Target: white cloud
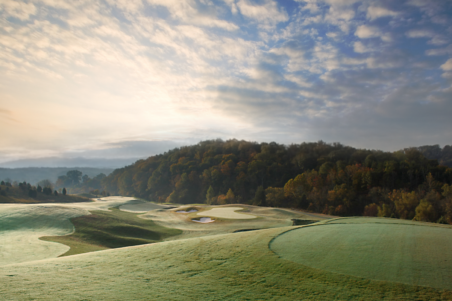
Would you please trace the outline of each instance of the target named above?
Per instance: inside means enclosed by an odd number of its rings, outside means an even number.
[[[410,38],[428,38],[430,39],[428,43],[434,45],[442,45],[447,43],[447,39],[438,34],[437,33],[430,30],[422,29],[419,29],[415,30],[411,30],[406,33],[406,36]]]
[[[325,0],[325,2],[331,5],[338,6],[349,6],[354,4],[360,1],[361,0]]]
[[[233,15],[237,14],[238,10],[237,11],[237,6],[235,2],[235,0],[222,0],[231,7],[231,11]]]
[[[425,30],[421,29],[422,30],[411,30],[406,33],[406,36],[410,38],[425,38],[425,37],[429,38],[433,37],[434,34],[430,31],[429,30]]]
[[[372,21],[379,18],[383,17],[387,17],[389,16],[393,17],[398,15],[398,13],[387,9],[382,7],[376,6],[369,6],[367,10],[367,18]]]
[[[25,20],[29,19],[30,16],[36,14],[37,10],[34,4],[32,3],[26,3],[17,1],[9,0],[4,0],[0,1],[0,10],[4,11],[9,15],[24,21]]]
[[[364,53],[372,51],[372,50],[366,47],[362,42],[358,41],[353,44],[354,50],[357,53]]]
[[[197,5],[195,1],[191,0],[145,0],[151,5],[158,5],[166,7],[170,11],[173,18],[190,24],[203,26],[210,27],[216,27],[231,31],[237,30],[238,26],[233,23],[220,19],[216,18],[215,15],[209,14],[203,14],[197,9]]]
[[[356,36],[362,39],[373,38],[381,38],[383,41],[388,42],[392,40],[390,35],[388,34],[382,33],[378,27],[365,25],[360,25],[357,29],[355,33]]]
[[[237,5],[242,15],[255,20],[266,25],[269,24],[271,25],[287,21],[289,18],[287,14],[284,9],[278,8],[277,2],[271,0],[267,0],[261,5],[251,3],[249,0],[240,0]]]
[[[445,71],[452,71],[452,58],[450,59],[448,59],[442,66],[441,64],[441,69]]]
[[[319,11],[319,7],[317,3],[317,0],[294,0],[298,2],[304,3],[302,10],[307,10],[311,12],[312,13],[316,13]]]

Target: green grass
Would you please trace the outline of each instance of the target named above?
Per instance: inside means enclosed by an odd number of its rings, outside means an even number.
[[[301,227],[281,226],[277,228],[237,233],[217,234],[239,230],[288,224],[291,219],[300,217],[300,213],[244,205],[251,214],[260,215],[259,219],[245,220],[220,219],[214,223],[202,225],[187,221],[194,214],[177,214],[167,210],[154,210],[145,215],[153,220],[146,220],[139,215],[114,209],[107,211],[97,210],[86,216],[79,216],[85,210],[53,205],[3,205],[5,232],[15,236],[14,229],[28,231],[37,227],[63,233],[72,227],[67,218],[77,216],[71,220],[77,230],[72,235],[51,237],[52,241],[59,241],[72,247],[66,255],[97,250],[96,252],[0,266],[0,294],[2,300],[452,300],[452,291],[445,286],[436,286],[433,282],[450,283],[449,257],[441,257],[450,250],[449,226],[425,226],[432,224],[379,218],[344,218],[322,221],[318,225]],[[390,259],[401,263],[419,262],[417,273],[433,281],[423,286],[414,285],[422,282],[402,282],[393,279],[379,280],[368,273],[388,269],[395,275],[403,270],[393,266]],[[311,252],[311,256],[317,256],[316,262],[328,262],[322,266],[315,266],[301,259],[300,250]],[[369,271],[364,275],[334,270],[333,266],[352,267],[356,270]],[[117,249],[101,250],[139,243],[145,241],[172,240]],[[178,225],[183,231],[161,227],[164,223]],[[280,250],[292,250],[292,259]],[[395,257],[385,258],[388,248]],[[447,259],[447,263],[436,263],[437,258]],[[409,250],[417,250],[418,255],[411,254]],[[318,232],[306,236],[313,229]],[[85,208],[83,204],[76,205]]]
[[[276,238],[271,245],[271,249],[283,258],[308,266],[322,270],[377,280],[390,281],[448,289],[452,289],[452,227],[442,226],[444,227],[432,226],[428,223],[404,222],[393,219],[361,218],[350,219],[335,219],[325,223],[290,231]]]
[[[117,207],[107,211],[91,211],[92,215],[86,215],[72,218],[71,221],[75,228],[74,234],[63,236],[53,236],[41,237],[42,240],[51,241],[61,243],[69,246],[71,250],[60,256],[65,256],[106,249],[111,248],[116,248],[157,242],[169,237],[177,235],[183,232],[177,229],[172,229],[157,225],[151,220],[146,220],[138,217],[137,214],[120,211]]]
[[[96,252],[74,256],[0,267],[0,293],[3,300],[131,300],[339,300],[450,300],[452,296],[450,291],[383,281],[377,281],[320,270],[281,258],[269,249],[269,243],[275,237],[294,227],[281,228],[195,238]]]

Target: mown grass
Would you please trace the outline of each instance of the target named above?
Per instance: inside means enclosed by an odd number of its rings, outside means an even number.
[[[422,285],[439,288],[452,289],[452,226],[436,227],[429,223],[410,222],[400,223],[393,219],[361,218],[352,219],[346,218],[334,220],[319,224],[290,231],[279,236],[271,244],[271,249],[283,258],[318,269],[371,279],[398,282],[416,285]]]
[[[53,299],[64,300],[252,300],[450,300],[452,296],[451,291],[384,281],[377,281],[324,271],[283,259],[270,250],[268,246],[273,238],[294,227],[281,228],[204,237],[118,249],[10,266],[0,267],[0,293],[4,300],[20,300],[24,299],[45,300]]]
[[[181,234],[182,230],[168,228],[155,224],[152,220],[148,220],[140,218],[136,214],[122,211],[116,208],[106,211],[91,211],[92,215],[86,215],[73,218],[71,220],[75,228],[74,234],[63,236],[51,236],[41,237],[42,240],[51,241],[61,243],[69,246],[71,250],[60,256],[65,256],[106,249],[115,248],[145,244],[157,242],[169,237]]]

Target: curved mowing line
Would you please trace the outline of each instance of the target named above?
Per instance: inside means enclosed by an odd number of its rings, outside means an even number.
[[[273,238],[269,243],[269,249],[282,258],[314,268],[364,278],[440,288],[452,289],[452,235],[452,229],[444,227],[405,227],[410,224],[378,223],[372,223],[370,218],[367,223],[351,224],[339,223],[310,225],[289,230]]]

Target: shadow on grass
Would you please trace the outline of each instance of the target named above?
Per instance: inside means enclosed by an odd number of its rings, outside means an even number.
[[[70,219],[75,228],[75,232],[69,235],[63,236],[47,236],[39,238],[42,240],[55,242],[64,244],[70,247],[70,250],[60,256],[65,256],[78,254],[100,250],[145,244],[161,241],[168,237],[177,235],[183,232],[178,229],[172,229],[157,225],[152,221],[139,218],[136,213],[123,212],[116,208],[106,211],[91,211],[92,214]]]

